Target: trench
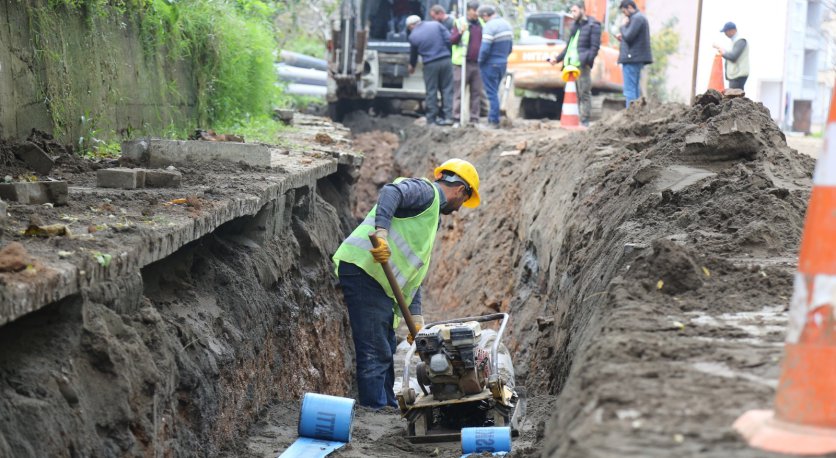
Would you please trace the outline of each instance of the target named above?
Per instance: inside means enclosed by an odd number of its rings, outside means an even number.
[[[275,456],[295,440],[300,398],[306,391],[353,396],[353,353],[347,316],[331,270],[330,255],[371,205],[378,188],[398,175],[430,176],[433,166],[454,155],[472,161],[481,173],[483,206],[443,218],[425,288],[425,315],[431,320],[507,311],[513,318],[506,344],[512,349],[518,385],[525,388],[526,413],[512,456],[757,456],[739,440],[729,425],[744,409],[768,404],[774,395],[788,298],[814,161],[788,148],[783,135],[761,109],[746,99],[714,100],[693,106],[642,106],[620,113],[587,132],[569,134],[547,121],[520,121],[504,132],[423,127],[404,117],[371,118],[364,113],[351,113],[344,122],[354,131],[354,147],[366,153],[360,170],[344,165],[312,184],[291,187],[250,215],[231,220],[166,257],[100,287],[85,290],[0,327],[0,456]],[[333,455],[339,457],[459,456],[457,444],[409,444],[398,411],[357,409],[353,442]]]
[[[430,320],[502,312],[513,316],[508,342],[514,358],[518,386],[525,386],[528,414],[513,456],[660,456],[702,454],[713,456],[762,456],[740,440],[730,424],[747,408],[770,405],[777,382],[795,255],[800,238],[813,161],[791,149],[767,112],[746,99],[725,100],[708,93],[697,106],[642,106],[617,114],[585,133],[569,134],[547,121],[517,121],[503,132],[434,129],[416,125],[413,119],[393,116],[371,120],[359,113],[345,121],[355,131],[355,145],[366,153],[368,168],[360,174],[373,184],[358,193],[367,198],[386,181],[378,175],[430,176],[433,167],[451,156],[471,160],[480,172],[483,206],[443,219],[426,284],[424,311]],[[356,201],[355,216],[367,210],[362,201]]]

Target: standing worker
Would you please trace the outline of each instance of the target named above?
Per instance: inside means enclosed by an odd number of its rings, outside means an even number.
[[[642,67],[653,62],[651,47],[649,25],[647,19],[638,9],[634,0],[623,0],[620,5],[621,12],[625,15],[619,32],[616,36],[617,40],[621,42],[618,63],[622,64],[624,84],[623,93],[626,99],[626,106],[629,107],[630,103],[640,97],[640,91],[639,87]]]
[[[411,46],[409,70],[410,75],[414,73],[419,54],[423,63],[423,77],[426,91],[425,106],[427,125],[436,124],[443,126],[452,126],[453,72],[451,58],[451,50],[450,33],[441,23],[434,21],[423,22],[417,14],[407,17],[406,24],[407,28],[410,32],[408,40]],[[441,93],[442,107],[438,106],[439,91]]]
[[[483,87],[482,79],[479,69],[478,60],[482,39],[482,31],[485,24],[477,13],[479,6],[478,2],[472,1],[467,4],[466,17],[461,17],[455,22],[451,36],[452,48],[452,58],[454,77],[454,88],[453,115],[454,120],[460,120],[462,93],[462,77],[470,88],[470,122],[474,124],[478,123],[480,113]],[[461,73],[464,65],[464,77]]]
[[[591,89],[591,69],[600,49],[601,25],[595,18],[585,15],[585,4],[580,2],[572,5],[570,9],[574,22],[570,35],[570,40],[567,46],[554,60],[549,60],[552,65],[562,61],[563,66],[573,66],[580,69],[580,75],[577,81],[577,86],[579,101],[580,121],[582,125],[588,126],[591,109],[591,100],[592,96]]]
[[[735,88],[743,90],[749,74],[749,49],[747,40],[739,36],[737,32],[736,25],[732,22],[727,22],[720,31],[732,40],[732,48],[726,51],[721,45],[717,44],[713,45],[721,54],[725,61],[725,74],[729,84],[729,88]]]
[[[493,128],[499,128],[500,103],[498,95],[500,83],[506,72],[508,59],[513,47],[513,30],[510,24],[504,19],[496,15],[496,10],[493,6],[483,5],[478,8],[477,13],[480,19],[485,22],[482,32],[482,41],[478,61],[482,79],[490,104],[488,119],[489,126]]]
[[[373,408],[398,407],[393,389],[394,381],[393,355],[396,348],[394,329],[398,325],[400,315],[394,294],[380,263],[387,262],[391,266],[418,329],[423,327],[420,286],[429,269],[431,254],[442,214],[449,215],[461,207],[476,208],[480,202],[478,173],[470,162],[459,159],[450,159],[434,170],[435,182],[420,178],[399,178],[381,189],[377,203],[367,215],[364,221],[343,241],[333,258],[348,310],[355,348],[359,404]],[[368,237],[373,231],[381,244],[373,249]]]

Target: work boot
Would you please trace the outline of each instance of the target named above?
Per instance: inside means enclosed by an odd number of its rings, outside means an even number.
[[[582,119],[580,122],[581,125],[585,127],[588,127],[590,123],[588,119]]]
[[[440,126],[452,126],[453,124],[453,122],[451,120],[447,119],[441,119],[437,121],[436,120],[436,124]]]

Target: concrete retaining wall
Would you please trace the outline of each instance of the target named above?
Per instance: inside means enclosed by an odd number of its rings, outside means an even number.
[[[188,61],[171,59],[163,55],[148,55],[143,49],[137,20],[128,14],[87,17],[82,14],[58,9],[55,13],[47,14],[47,0],[20,1],[14,0],[0,0],[0,55],[0,138],[24,139],[33,128],[52,133],[59,133],[64,141],[75,144],[80,136],[88,136],[93,132],[122,132],[139,129],[161,129],[168,126],[191,127],[196,117],[196,89],[190,77],[191,69]]]

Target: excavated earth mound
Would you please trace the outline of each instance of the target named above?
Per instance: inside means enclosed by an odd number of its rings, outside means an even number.
[[[536,411],[529,402],[527,421],[537,424],[535,444],[517,453],[550,456],[764,456],[747,448],[730,426],[745,409],[771,406],[778,374],[792,280],[814,162],[791,149],[763,106],[746,99],[726,99],[709,92],[695,105],[635,106],[581,133],[568,134],[549,122],[517,122],[513,129],[494,131],[409,127],[395,157],[404,174],[429,176],[432,166],[451,156],[473,161],[481,175],[483,206],[444,218],[425,293],[425,314],[432,319],[507,311],[514,317],[510,340],[519,379],[531,396],[556,396],[553,409]]]

